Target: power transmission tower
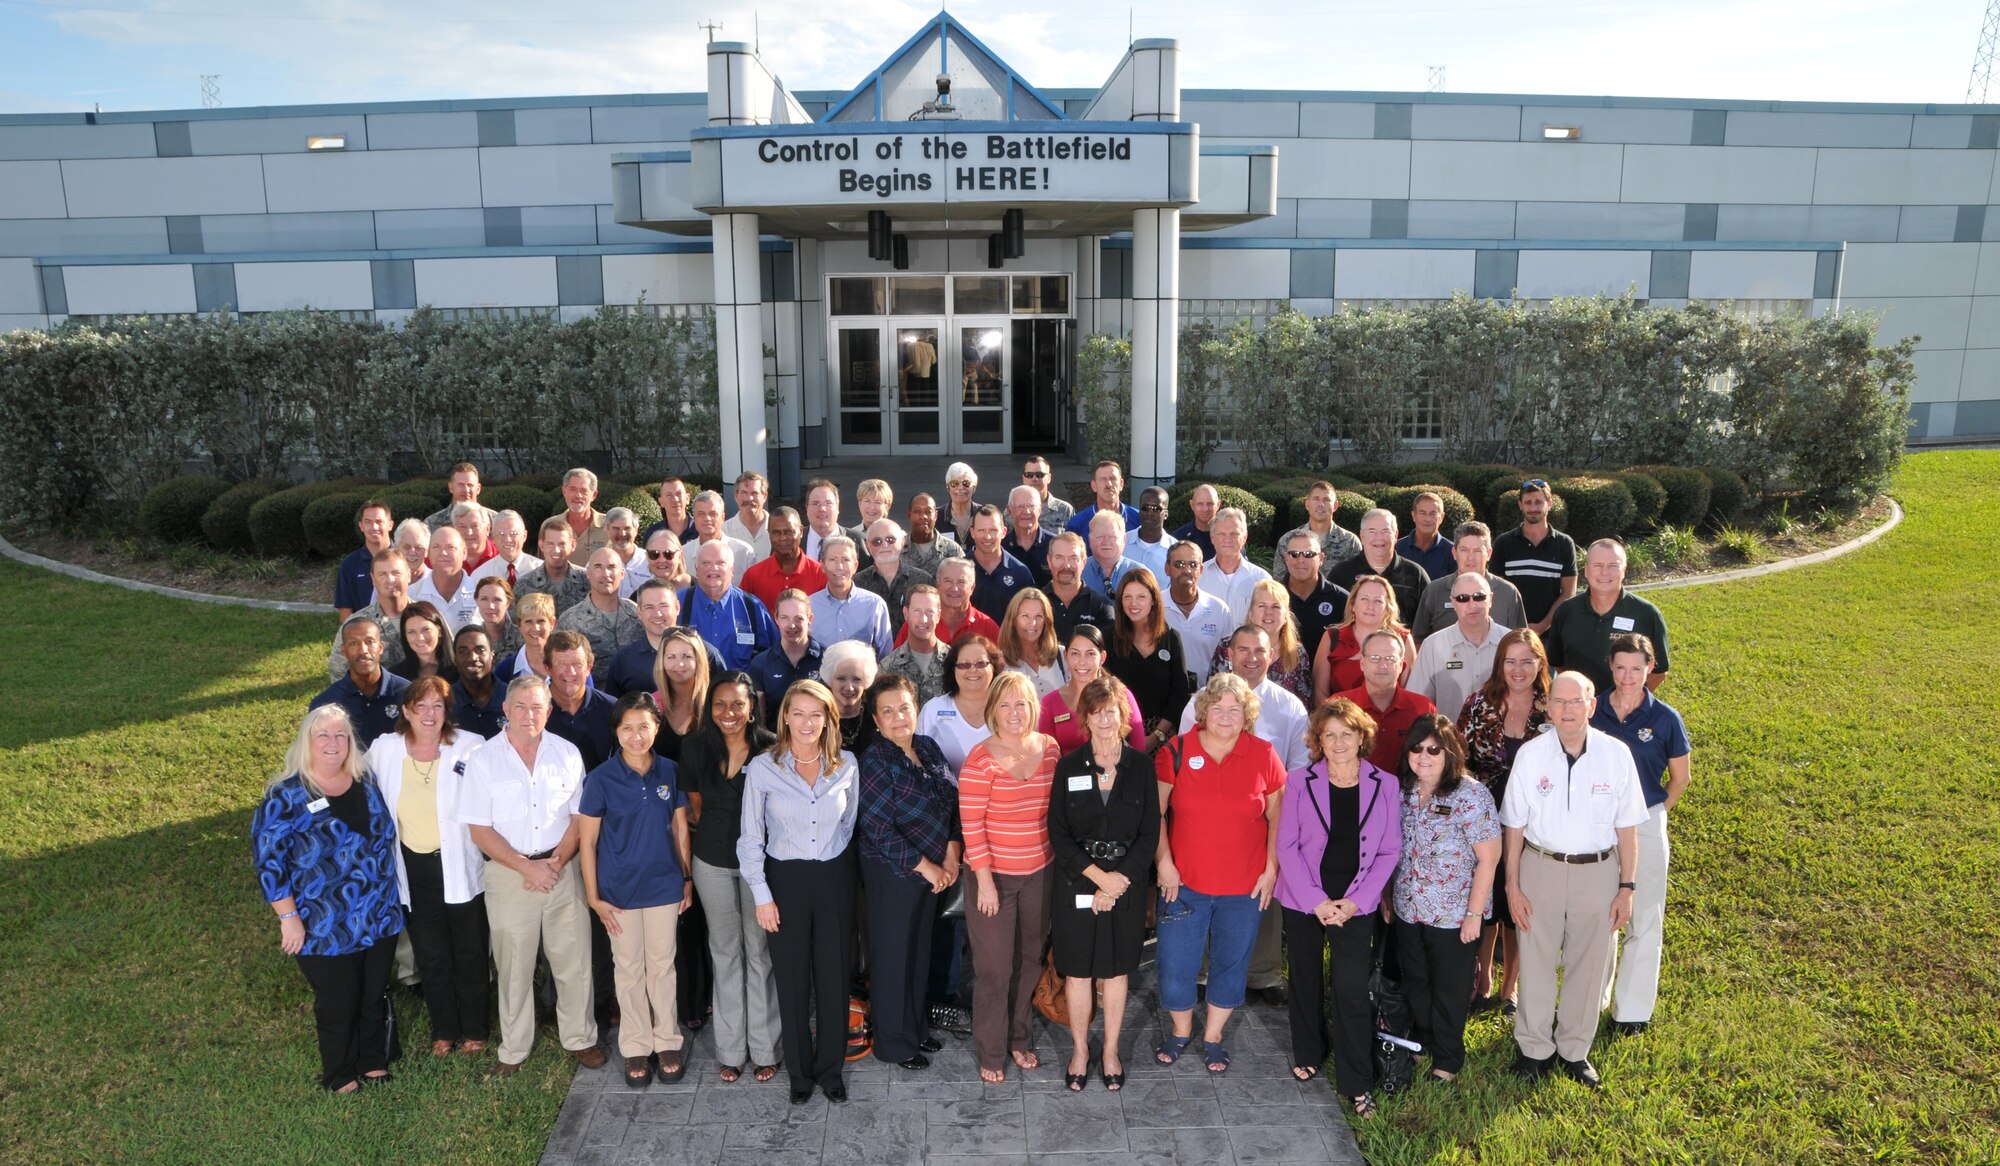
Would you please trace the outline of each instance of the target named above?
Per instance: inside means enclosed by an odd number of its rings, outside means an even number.
[[[2000,0],[1989,0],[1972,68],[1965,101],[1969,104],[1987,104],[1997,47],[2000,47]]]
[[[1428,66],[1428,91],[1438,93],[1445,92],[1446,84],[1445,79],[1447,66],[1441,65]],[[1994,0],[1995,5],[2000,5],[2000,0]]]
[[[200,81],[203,108],[216,108],[220,106],[219,75],[213,74],[201,74]]]

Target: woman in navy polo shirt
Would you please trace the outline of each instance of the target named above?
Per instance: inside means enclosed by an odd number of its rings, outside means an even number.
[[[586,776],[579,803],[580,855],[587,901],[610,937],[621,1022],[619,1039],[628,1087],[643,1088],[651,1081],[655,1057],[661,1083],[677,1082],[685,1071],[677,1014],[676,943],[679,916],[691,900],[688,804],[675,763],[651,751],[661,720],[650,692],[628,693],[613,709],[612,726],[620,750]]]

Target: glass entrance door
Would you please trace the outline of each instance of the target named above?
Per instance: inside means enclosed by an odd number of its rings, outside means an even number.
[[[1009,449],[1011,418],[1008,408],[1009,384],[1009,320],[1003,317],[984,320],[961,317],[953,319],[959,358],[957,404],[953,421],[954,452],[970,453],[1005,452]]]
[[[865,323],[837,322],[834,341],[836,390],[838,403],[838,439],[841,447],[858,451],[883,449],[886,443],[885,418],[884,325],[878,320]]]
[[[941,343],[942,321],[914,321],[897,319],[892,328],[897,364],[893,422],[893,450],[899,453],[946,453],[945,402],[941,388],[946,378],[946,354]]]

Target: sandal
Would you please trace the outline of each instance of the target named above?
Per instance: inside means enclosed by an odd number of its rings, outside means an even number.
[[[630,1088],[643,1089],[651,1082],[652,1071],[649,1059],[644,1056],[629,1056],[624,1059],[624,1081]]]
[[[480,1055],[485,1053],[487,1048],[486,1042],[482,1040],[464,1040],[459,1043],[458,1052],[462,1055]]]
[[[682,1051],[677,1049],[658,1053],[658,1078],[661,1084],[670,1084],[678,1082],[684,1074],[686,1066]]]
[[[1230,1056],[1225,1046],[1220,1042],[1205,1042],[1204,1062],[1210,1074],[1219,1076],[1227,1071],[1230,1061]]]
[[[740,1066],[722,1065],[719,1069],[719,1075],[722,1082],[727,1083],[734,1083],[740,1079],[743,1070]]]
[[[1320,1068],[1315,1065],[1294,1065],[1291,1071],[1296,1080],[1303,1082],[1309,1082],[1317,1079],[1320,1073]]]
[[[753,1079],[758,1083],[767,1083],[774,1078],[781,1067],[781,1063],[775,1063],[768,1065],[753,1065]]]
[[[1101,1069],[1101,1078],[1106,1090],[1116,1092],[1122,1090],[1127,1075],[1122,1070],[1116,1073],[1112,1073],[1106,1069]]]
[[[1187,1036],[1170,1036],[1164,1039],[1155,1052],[1156,1061],[1160,1064],[1170,1066],[1176,1064],[1194,1038],[1191,1034]]]
[[[1352,1112],[1359,1117],[1370,1117],[1376,1114],[1376,1103],[1370,1094],[1364,1093],[1354,1096],[1351,1100]]]
[[[434,1058],[444,1058],[450,1056],[453,1050],[453,1042],[449,1040],[434,1040],[432,1046],[432,1054]]]

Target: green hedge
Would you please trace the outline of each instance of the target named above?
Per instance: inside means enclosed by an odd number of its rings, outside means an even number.
[[[1353,533],[1358,534],[1360,520],[1363,514],[1378,505],[1372,493],[1364,493],[1354,489],[1340,488],[1336,490],[1337,509],[1334,518],[1336,524]]]
[[[1460,467],[1448,482],[1474,503],[1480,519],[1493,525],[1493,516],[1490,507],[1496,495],[1495,484],[1504,481],[1516,488],[1526,475],[1516,466],[1497,463],[1484,463]]]
[[[522,487],[546,492],[560,489],[562,478],[560,471],[522,474],[506,480],[505,485]]]
[[[511,483],[483,489],[481,502],[496,511],[513,510],[520,514],[528,530],[531,554],[538,526],[548,515],[542,512],[547,505],[548,490]]]
[[[621,506],[631,509],[639,519],[639,532],[643,532],[650,525],[661,520],[663,515],[657,500],[659,481],[654,481],[650,486],[640,485],[602,490],[596,506],[601,511],[608,511],[615,507]]]
[[[1637,511],[1633,496],[1624,483],[1614,478],[1581,475],[1562,478],[1551,483],[1552,488],[1564,497],[1568,505],[1568,525],[1566,529],[1581,551],[1600,538],[1619,536],[1631,526]]]
[[[1712,527],[1719,527],[1733,523],[1740,518],[1749,502],[1750,494],[1742,477],[1731,470],[1720,466],[1706,465],[1698,468],[1710,481],[1711,494],[1705,522]]]
[[[1417,495],[1427,491],[1438,494],[1443,504],[1444,513],[1441,530],[1447,538],[1456,526],[1474,517],[1474,507],[1463,494],[1447,485],[1423,483],[1393,487],[1380,493],[1374,501],[1374,506],[1388,510],[1396,516],[1399,532],[1408,533],[1414,529],[1413,510]]]
[[[255,503],[284,488],[283,484],[273,481],[259,480],[237,484],[218,497],[202,515],[201,528],[205,542],[219,550],[249,554],[257,549],[249,524],[249,513]]]
[[[194,543],[203,539],[202,519],[214,502],[232,488],[227,482],[213,476],[191,475],[167,480],[147,492],[138,509],[138,524],[143,531],[166,543]]]
[[[1625,485],[1632,495],[1635,505],[1635,516],[1633,522],[1624,533],[1649,531],[1655,528],[1663,511],[1667,498],[1665,488],[1657,479],[1642,471],[1630,470],[1612,476]]]
[[[313,552],[331,558],[341,558],[361,544],[356,522],[358,509],[372,496],[357,492],[335,492],[312,500],[300,513],[300,523],[306,544]]]
[[[1272,545],[1278,532],[1274,528],[1275,512],[1271,505],[1250,492],[1232,486],[1215,486],[1222,507],[1241,507],[1250,521],[1246,542],[1249,546],[1267,547]],[[1192,516],[1188,502],[1194,489],[1202,483],[1188,480],[1172,487],[1169,496],[1169,513],[1173,516]],[[1183,518],[1176,525],[1189,519]]]
[[[398,524],[407,519],[425,520],[440,507],[428,495],[404,493],[400,487],[391,487],[374,495],[376,499],[389,505],[393,521]]]
[[[1316,478],[1299,475],[1294,475],[1272,481],[1250,492],[1272,509],[1273,538],[1304,523],[1307,517],[1303,504],[1304,495]]]
[[[327,482],[294,486],[266,496],[250,507],[248,514],[248,527],[258,553],[268,558],[303,558],[310,549],[303,525],[303,513],[311,503],[329,495],[345,492],[340,484]]]
[[[1709,477],[1700,470],[1675,466],[1654,465],[1635,467],[1659,483],[1667,494],[1657,520],[1661,527],[1689,528],[1699,526],[1707,516],[1713,488]]]

